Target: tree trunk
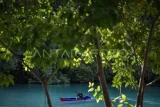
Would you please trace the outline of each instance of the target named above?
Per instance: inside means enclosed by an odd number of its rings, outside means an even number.
[[[154,84],[160,77],[160,76],[156,78],[156,79],[149,83],[145,85],[144,83],[143,90],[141,90],[141,96],[139,101],[138,102],[139,105],[141,105],[141,107],[143,107],[143,102],[145,89],[150,85]]]
[[[143,89],[141,91],[141,95],[139,105],[140,103],[141,107],[143,107],[143,102],[145,89],[146,89],[146,85],[144,83]]]
[[[102,64],[101,56],[99,54],[97,55],[98,67],[98,76],[100,83],[100,84],[102,88],[104,99],[104,101],[105,107],[112,107],[111,102],[110,100],[108,91],[107,86],[106,80],[104,74],[104,72]]]
[[[138,104],[142,106],[143,107],[143,101],[145,89],[149,86],[155,83],[160,77],[160,76],[158,77],[154,80],[151,82],[145,85],[144,83],[143,90],[141,92],[141,96],[139,102],[138,100]]]
[[[146,89],[145,85],[144,85],[141,96],[141,103],[142,107],[143,107],[143,102],[145,89]]]
[[[100,43],[97,32],[96,33],[96,28],[94,28],[94,31],[96,38],[95,42],[96,40],[96,46],[98,50],[98,52],[96,56],[97,57],[98,67],[98,76],[100,83],[103,93],[104,99],[104,103],[105,107],[112,107],[109,95],[107,87],[107,83],[105,77],[103,68],[102,63],[102,59],[100,55]]]
[[[150,29],[148,40],[146,45],[146,49],[143,62],[143,66],[141,72],[141,74],[139,82],[138,94],[137,98],[137,102],[135,106],[136,107],[143,107],[143,103],[144,91],[145,90],[144,87],[145,89],[144,77],[147,67],[147,63],[149,51],[151,43],[152,37],[154,34],[155,24],[158,19],[160,15],[160,9],[157,15],[154,20]]]
[[[137,102],[135,106],[136,107],[143,107],[143,102],[145,89],[145,84],[143,83],[142,87],[140,91],[141,92],[138,92]]]
[[[48,107],[52,107],[51,101],[48,90],[47,85],[47,83],[45,82],[43,82],[43,86],[44,88],[45,94],[47,98]]]

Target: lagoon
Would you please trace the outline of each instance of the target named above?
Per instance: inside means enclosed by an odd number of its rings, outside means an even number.
[[[57,85],[49,85],[48,88],[52,102],[53,107],[104,107],[103,101],[101,101],[98,103],[96,103],[96,99],[92,96],[92,93],[88,93],[88,84],[59,84]],[[7,88],[3,87],[4,88],[0,88],[0,107],[48,107],[44,92],[42,85],[38,84],[16,84],[15,86],[11,86]],[[154,86],[147,88],[146,92],[145,93],[144,103],[144,107],[160,107],[160,87]],[[87,95],[88,95],[94,98],[93,99],[88,101],[84,101],[68,102],[60,102],[59,98],[62,97],[76,97],[76,92],[74,91],[80,92],[78,91],[83,92],[84,96]],[[126,88],[122,88],[122,93],[126,94],[127,96],[128,102],[135,104],[136,100],[136,93],[137,91],[132,89]],[[118,89],[111,87],[109,84],[108,89],[109,87],[109,93],[111,97],[111,99],[113,99],[118,96],[119,96],[119,90],[116,90]]]

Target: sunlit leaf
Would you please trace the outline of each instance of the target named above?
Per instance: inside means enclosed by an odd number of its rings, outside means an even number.
[[[126,101],[127,98],[126,95],[122,94],[121,96],[123,101]]]
[[[91,88],[87,91],[90,92],[94,91],[94,88]]]
[[[98,104],[100,100],[103,100],[103,94],[101,92],[97,97],[96,101],[97,101]]]
[[[99,85],[97,88],[97,91],[100,91],[101,89]]]
[[[120,104],[116,107],[123,107],[124,104]]]

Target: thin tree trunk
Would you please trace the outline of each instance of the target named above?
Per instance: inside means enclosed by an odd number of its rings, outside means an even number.
[[[49,107],[52,107],[52,105],[50,97],[47,86],[47,83],[45,82],[43,82],[43,85],[46,97],[47,97],[47,102]]]
[[[143,102],[145,89],[149,86],[155,83],[160,77],[160,76],[156,78],[156,79],[149,83],[145,85],[144,83],[143,90],[140,92],[142,92],[140,102],[139,104],[143,107]]]
[[[143,107],[143,102],[145,89],[145,87],[144,85],[141,91],[141,95],[140,102],[141,107]]]
[[[108,91],[107,87],[107,83],[104,75],[104,72],[102,64],[101,56],[99,55],[97,55],[98,67],[98,77],[102,88],[104,99],[105,107],[113,107],[111,105],[111,101],[110,100]]]
[[[145,91],[144,88],[145,88],[144,77],[146,71],[147,65],[148,56],[151,43],[152,37],[154,34],[155,24],[160,15],[160,9],[159,11],[153,22],[150,30],[148,39],[146,47],[145,56],[144,57],[143,66],[141,72],[140,80],[139,81],[139,85],[138,92],[137,101],[135,107],[143,107],[143,103],[144,91]]]
[[[146,84],[144,84],[141,96],[140,103],[142,106],[143,107],[143,102],[145,89],[149,86],[155,83],[160,77],[160,76],[158,77],[149,83],[145,85]]]
[[[44,79],[43,83],[44,91],[45,89],[45,94],[47,98],[47,102],[49,107],[52,107],[52,105],[50,97],[47,86],[48,81],[57,73],[53,71],[48,77]]]
[[[94,31],[96,38],[95,42],[96,40],[96,46],[98,50],[97,56],[98,68],[98,76],[100,83],[100,84],[102,88],[104,99],[104,103],[105,107],[112,107],[109,95],[107,87],[107,83],[105,77],[103,68],[102,63],[102,59],[100,55],[100,43],[96,29],[95,27],[94,30]]]
[[[52,107],[52,106],[49,94],[47,87],[48,80],[49,81],[52,77],[52,76],[56,74],[56,72],[52,72],[45,80],[43,80],[36,74],[32,71],[34,69],[31,68],[25,63],[16,56],[16,59],[19,61],[29,69],[30,69],[31,74],[40,82],[41,82],[44,88],[45,94],[47,98],[48,106],[51,107]],[[0,40],[0,43],[5,47],[7,47],[7,45]],[[7,49],[13,54],[14,56],[14,53],[11,49]]]

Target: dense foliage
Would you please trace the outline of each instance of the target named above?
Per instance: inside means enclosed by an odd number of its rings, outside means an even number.
[[[98,79],[96,74],[97,70],[97,66],[96,63],[90,64],[86,64],[82,63],[80,66],[76,67],[73,69],[68,67],[60,69],[55,76],[53,76],[51,80],[50,79],[49,84],[66,83],[83,83],[94,82],[98,82]],[[16,83],[26,83],[24,84],[33,83],[40,83],[37,79],[33,77],[30,73],[25,71],[22,64],[15,59],[11,59],[13,60],[7,62],[5,61],[1,61],[1,66],[0,66],[2,74],[10,75],[14,76],[11,78],[13,78],[12,83],[14,79],[15,84]],[[106,80],[108,83],[112,84],[115,73],[114,74],[111,68],[106,68],[104,69]],[[153,79],[157,77],[157,75],[153,74],[151,69],[148,69],[148,70],[145,75],[145,81],[148,82],[152,81]],[[138,79],[137,74],[136,74],[133,76],[137,79]],[[44,74],[43,70],[41,73]],[[9,84],[10,83],[5,83],[8,84],[7,87]],[[159,81],[156,82],[159,83]],[[39,70],[38,72],[40,72]]]
[[[157,81],[160,77],[153,76],[152,78],[150,74],[154,75],[154,74],[159,75],[159,61],[158,57],[159,53],[159,43],[160,15],[159,0],[152,1],[148,0],[134,1],[129,1],[117,0],[113,1],[107,0],[65,0],[61,1],[53,0],[0,0],[0,57],[2,64],[0,75],[0,86],[7,86],[11,83],[14,84],[13,79],[16,80],[17,76],[24,73],[24,80],[28,78],[30,83],[38,80],[39,83],[43,84],[49,107],[52,107],[51,101],[48,93],[47,84],[57,83],[82,82],[94,81],[98,78],[102,92],[101,97],[104,97],[104,102],[105,106],[111,107],[111,103],[106,81],[106,77],[111,81],[113,86],[119,88],[123,85],[134,87],[138,87],[137,107],[143,106],[143,99],[145,87]],[[149,84],[145,80],[145,76],[147,76],[147,71],[150,75],[147,79],[154,79]],[[23,68],[30,73],[33,77],[24,72]],[[11,73],[16,77],[14,79]]]

